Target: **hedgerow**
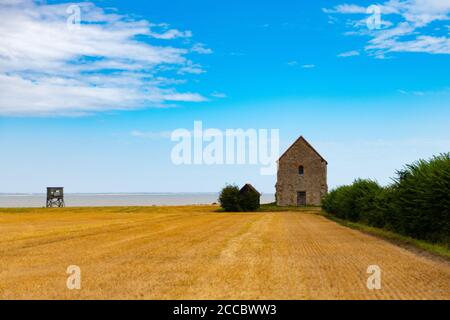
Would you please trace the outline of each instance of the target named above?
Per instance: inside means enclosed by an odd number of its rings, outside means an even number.
[[[406,165],[403,170],[398,170],[391,186],[382,187],[375,181],[360,179],[356,180],[352,185],[338,187],[326,195],[322,201],[322,207],[326,212],[339,218],[355,222],[361,222],[373,226],[387,229],[408,236],[433,242],[440,242],[450,246],[450,152],[434,157],[428,161],[420,160],[412,164]]]

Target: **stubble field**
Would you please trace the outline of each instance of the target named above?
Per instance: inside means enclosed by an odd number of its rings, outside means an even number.
[[[102,208],[28,209],[0,209],[0,299],[32,298],[58,299],[450,299],[450,264],[446,261],[428,258],[379,239],[339,225],[313,212],[241,213],[218,213],[215,206],[187,206],[183,207],[124,207]],[[69,290],[66,285],[67,275],[66,270],[69,265],[78,265],[81,271],[81,290]],[[366,285],[369,264],[381,267],[381,290],[369,290]]]

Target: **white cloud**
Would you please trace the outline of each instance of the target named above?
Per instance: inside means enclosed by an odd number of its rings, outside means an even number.
[[[391,39],[383,39],[375,38],[365,47],[370,50],[377,50],[377,54],[384,54],[385,51],[396,52],[420,52],[434,54],[450,54],[450,38],[444,37],[423,36],[419,36],[412,40],[402,41],[398,41]]]
[[[347,57],[358,56],[360,55],[359,51],[355,50],[350,51],[344,52],[338,55],[338,57]]]
[[[345,33],[348,35],[361,35],[371,37],[364,49],[370,54],[378,58],[385,58],[388,53],[397,52],[419,52],[433,54],[450,54],[450,39],[447,33],[435,34],[441,28],[436,28],[436,24],[443,24],[450,19],[450,0],[388,0],[378,5],[381,12],[381,29],[369,30],[365,22],[368,15],[363,7],[352,5],[339,5],[331,9],[324,9],[325,13],[332,14],[356,15],[359,17],[355,20],[351,20],[350,23],[356,30]]]
[[[442,88],[442,89],[435,91],[419,91],[417,90],[413,91],[409,91],[402,89],[398,89],[397,92],[403,95],[422,96],[433,96],[439,99],[443,97],[448,97],[450,93],[450,88]]]
[[[341,5],[337,5],[335,8],[331,9],[323,8],[322,10],[326,13],[342,13],[346,14],[351,13],[349,14],[362,13],[366,13],[366,8],[358,5],[348,4],[343,4]]]
[[[169,101],[182,101],[201,102],[208,101],[208,99],[203,96],[196,93],[172,93],[168,92],[164,94],[164,100]]]
[[[315,68],[316,66],[313,64],[304,64],[300,65],[300,63],[298,61],[294,60],[292,61],[287,62],[287,65],[290,67],[295,67],[299,66],[300,68],[307,69]]]
[[[193,73],[198,74],[204,72],[199,65],[186,58],[189,49],[174,46],[174,43],[159,45],[151,44],[152,39],[174,41],[178,38],[188,38],[192,36],[191,32],[172,29],[166,24],[154,24],[144,20],[139,20],[106,11],[91,3],[78,3],[81,13],[81,25],[75,29],[66,23],[70,13],[65,12],[70,4],[47,4],[28,0],[16,1],[0,1],[0,105],[0,116],[9,115],[34,116],[80,115],[109,110],[123,110],[148,107],[164,107],[166,101],[186,101],[197,102],[208,100],[197,93],[179,93],[174,86],[183,82],[183,79],[172,79],[159,76],[160,71],[170,71],[175,74]]]
[[[196,43],[191,49],[192,52],[195,52],[199,54],[211,54],[214,52],[209,48],[207,48],[204,44],[200,43]]]
[[[159,39],[169,40],[179,38],[187,38],[192,37],[192,35],[191,31],[182,31],[174,29],[169,29],[171,30],[164,31],[163,33],[159,33],[149,32],[149,36]]]
[[[179,74],[200,74],[205,72],[202,68],[200,64],[195,64],[190,61],[187,61],[187,62],[183,67],[179,68],[178,73]]]

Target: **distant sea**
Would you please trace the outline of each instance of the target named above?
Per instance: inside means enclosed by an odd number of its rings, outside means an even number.
[[[65,207],[100,206],[140,206],[163,205],[184,205],[207,204],[218,203],[218,193],[88,193],[90,194],[65,193]],[[46,203],[46,194],[0,194],[0,207],[45,207]],[[269,203],[274,201],[274,194],[263,194],[261,197],[261,203]]]

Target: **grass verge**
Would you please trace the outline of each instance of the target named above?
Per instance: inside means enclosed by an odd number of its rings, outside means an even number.
[[[307,211],[315,211],[320,212],[321,208],[320,206],[305,206],[301,207],[297,206],[279,206],[274,202],[275,203],[262,204],[258,210],[260,212],[282,212],[291,211],[289,212],[296,211],[302,212]]]
[[[450,248],[443,244],[436,244],[402,235],[387,230],[374,227],[363,224],[340,219],[321,211],[321,215],[344,226],[378,237],[405,248],[416,252],[429,254],[443,258],[448,261],[450,261]]]
[[[307,212],[311,213],[312,212],[319,214],[321,210],[321,206],[305,206],[301,207],[295,206],[277,206],[276,203],[270,203],[266,204],[261,204],[259,209],[255,211],[248,211],[249,213],[262,212]],[[215,212],[226,212],[223,208],[219,207]]]

